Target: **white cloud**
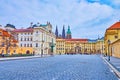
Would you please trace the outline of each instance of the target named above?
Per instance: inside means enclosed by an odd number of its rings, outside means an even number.
[[[120,0],[112,0],[113,4],[116,5],[120,5]]]
[[[19,3],[17,0],[13,0],[13,2],[11,2],[8,0],[7,4],[3,1],[4,2],[0,3],[0,8],[6,8],[1,10],[3,10],[4,11],[0,13],[0,24],[4,24],[4,25],[9,22],[14,24],[18,27],[16,28],[27,27],[28,27],[30,22],[33,21],[31,22],[37,23],[38,21],[41,23],[45,23],[49,20],[52,24],[55,31],[55,26],[58,25],[59,31],[60,34],[62,30],[62,26],[65,25],[67,31],[67,26],[70,25],[72,30],[73,37],[81,37],[94,38],[98,36],[99,35],[103,36],[104,34],[105,29],[110,25],[119,20],[120,16],[119,11],[120,13],[120,10],[119,9],[115,9],[109,6],[110,5],[101,4],[100,5],[99,0],[96,1],[98,2],[90,3],[85,0],[79,0],[81,1],[75,0],[53,0],[52,1],[46,0],[21,0]]]

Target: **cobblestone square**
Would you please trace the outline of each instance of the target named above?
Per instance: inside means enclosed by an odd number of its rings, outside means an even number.
[[[111,72],[109,68],[100,57],[99,55],[57,55],[57,56],[42,58],[27,59],[23,60],[4,61],[1,61],[0,64],[0,80],[118,80],[118,79],[115,75],[115,74]]]

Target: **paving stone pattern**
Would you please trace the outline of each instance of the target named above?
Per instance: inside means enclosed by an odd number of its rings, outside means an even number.
[[[111,72],[109,68],[100,57],[101,56],[95,55],[57,55],[57,56],[42,58],[26,59],[22,60],[4,61],[0,61],[0,80],[118,80],[118,78]]]

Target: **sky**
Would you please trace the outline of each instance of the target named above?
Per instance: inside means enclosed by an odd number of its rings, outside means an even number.
[[[36,25],[39,21],[40,24],[46,24],[48,20],[52,24],[53,30],[54,33],[55,31],[56,26],[57,26],[59,30],[59,34],[63,33],[62,32],[63,25],[65,25],[65,29],[67,32],[68,25],[70,26],[73,38],[84,38],[95,39],[99,37],[103,37],[105,33],[105,30],[112,25],[120,20],[120,0],[0,0],[0,25],[4,26],[9,23],[10,24],[12,24],[16,26],[16,28],[25,28],[29,27],[31,22],[35,23]]]

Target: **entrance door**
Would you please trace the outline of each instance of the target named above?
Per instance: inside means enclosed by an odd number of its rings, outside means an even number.
[[[76,48],[75,46],[75,53],[80,54],[81,52],[81,47],[77,46]]]
[[[27,49],[26,54],[30,54],[30,51],[28,50]]]

